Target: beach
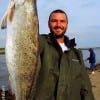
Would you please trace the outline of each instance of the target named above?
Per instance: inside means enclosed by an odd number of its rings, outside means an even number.
[[[90,71],[88,71],[88,72],[92,85],[93,95],[94,93],[95,100],[100,100],[100,65],[99,63],[96,67],[94,75],[93,73],[92,75]]]

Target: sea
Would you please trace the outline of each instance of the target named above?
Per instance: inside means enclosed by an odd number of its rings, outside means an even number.
[[[6,64],[5,54],[0,54],[0,88],[5,87],[7,90],[9,86],[9,78],[8,80],[9,76]],[[87,61],[84,60],[89,57],[89,51],[86,49],[83,50],[82,48],[83,59],[84,61],[85,67],[89,67],[89,62]],[[100,64],[100,48],[95,48],[94,51],[96,55],[96,64]]]

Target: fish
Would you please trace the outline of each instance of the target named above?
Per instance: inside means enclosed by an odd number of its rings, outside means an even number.
[[[7,24],[2,24],[2,29],[7,28],[6,46],[5,50],[6,54],[6,61],[9,74],[9,78],[11,86],[11,90],[12,92],[15,96],[14,100],[32,100],[35,90],[36,81],[38,76],[39,68],[40,70],[39,61],[39,49],[38,51],[39,45],[39,27],[38,16],[37,11],[36,0],[11,0],[10,3],[10,5],[6,13],[4,21]]]

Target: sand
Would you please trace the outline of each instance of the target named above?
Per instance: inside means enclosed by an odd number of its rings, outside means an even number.
[[[95,99],[96,100],[100,100],[100,67],[97,69],[96,69],[94,74],[91,74],[91,72],[89,72],[89,76],[92,84],[92,88]],[[100,65],[99,64],[99,66],[100,66]]]

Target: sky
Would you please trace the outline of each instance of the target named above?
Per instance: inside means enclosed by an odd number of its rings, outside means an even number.
[[[78,48],[100,47],[100,14],[100,0],[37,0],[37,6],[39,22],[39,33],[42,34],[48,34],[49,32],[48,24],[48,20],[50,12],[56,9],[61,9],[65,11],[67,13],[69,22],[68,30],[67,30],[66,34],[70,39],[75,38],[76,43]],[[0,19],[1,19],[3,15],[7,8],[9,0],[0,0]],[[5,47],[6,41],[6,29],[2,30],[0,28],[0,48]]]

